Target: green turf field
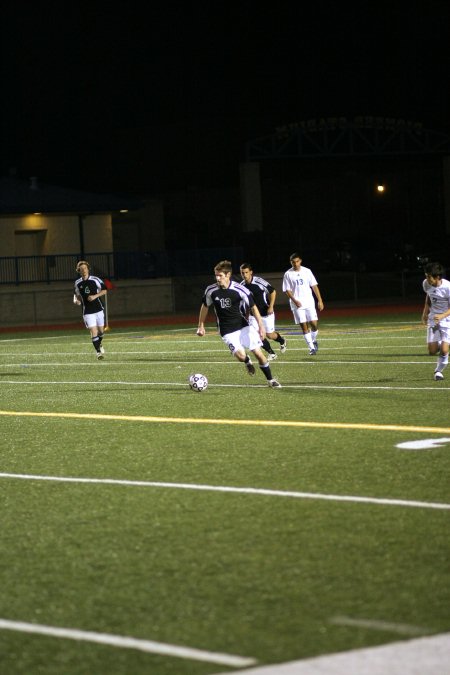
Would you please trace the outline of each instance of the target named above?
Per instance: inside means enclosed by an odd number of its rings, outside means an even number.
[[[195,326],[114,328],[104,337],[105,361],[97,361],[86,330],[0,335],[1,429],[0,672],[6,675],[187,675],[203,675],[239,671],[253,664],[264,665],[450,631],[450,495],[450,367],[443,382],[432,380],[436,358],[426,355],[425,329],[413,314],[322,319],[317,356],[309,358],[305,343],[290,322],[278,327],[288,340],[288,350],[271,365],[283,389],[269,390],[259,369],[253,378],[233,359],[211,325],[205,338],[195,337]],[[202,394],[189,391],[188,376],[195,371],[207,375],[210,387]]]

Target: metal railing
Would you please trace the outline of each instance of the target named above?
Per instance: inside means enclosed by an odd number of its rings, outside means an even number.
[[[243,259],[243,249],[238,247],[228,247],[224,248],[194,249],[172,251],[126,252],[107,253],[71,254],[15,257],[0,257],[0,284],[12,284],[17,285],[39,282],[48,284],[58,281],[72,281],[76,275],[75,270],[77,261],[84,257],[90,262],[93,273],[107,279],[147,279],[165,277],[175,277],[187,275],[211,274],[214,264],[223,259],[230,259],[237,268]]]
[[[242,248],[217,248],[155,252],[133,253],[93,253],[85,256],[91,264],[93,273],[110,280],[140,280],[172,277],[174,293],[187,303],[192,294],[198,301],[198,288],[213,278],[213,267],[219,260],[228,259],[232,261],[237,280],[239,267],[244,257]],[[319,271],[317,276],[321,290],[326,302],[343,301],[368,301],[378,298],[402,298],[406,299],[422,297],[422,287],[423,273],[418,271],[399,271],[389,272],[345,272]],[[0,285],[20,285],[38,282],[49,284],[56,282],[73,282],[76,276],[75,267],[81,256],[77,254],[16,257],[0,257]],[[277,277],[276,285],[282,299],[281,283],[283,271],[270,273],[273,278]]]

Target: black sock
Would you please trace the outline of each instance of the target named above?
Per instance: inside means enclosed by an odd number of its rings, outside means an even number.
[[[276,336],[275,341],[281,344],[281,345],[284,344],[285,340],[278,332],[277,334],[277,338]]]
[[[266,337],[263,341],[263,342],[262,346],[265,351],[269,353],[273,353],[273,351],[267,338]]]
[[[101,340],[102,339],[97,336],[92,338],[92,342],[95,349],[98,353],[100,350]]]
[[[267,380],[273,380],[272,375],[269,363],[265,364],[267,365],[260,365],[260,368],[262,371]]]

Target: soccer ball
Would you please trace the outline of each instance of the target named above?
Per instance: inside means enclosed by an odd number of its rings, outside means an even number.
[[[190,375],[189,380],[189,385],[191,389],[196,392],[201,392],[207,389],[208,384],[208,380],[206,376],[202,374],[197,374]]]

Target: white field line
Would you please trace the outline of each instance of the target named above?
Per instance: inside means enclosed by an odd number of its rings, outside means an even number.
[[[2,379],[1,384],[22,385],[49,385],[53,386],[58,385],[87,385],[108,386],[112,385],[143,386],[149,387],[153,386],[170,387],[187,387],[186,382],[166,382],[146,381],[136,382],[116,380],[115,381],[107,380],[96,381],[94,380],[70,380],[66,381],[36,380],[27,381],[21,380],[8,380]],[[287,389],[339,390],[355,390],[410,391],[421,391],[446,392],[450,391],[450,387],[441,385],[437,386],[426,386],[421,385],[413,387],[400,386],[340,385],[323,385],[287,384],[283,383],[282,388]],[[267,391],[267,385],[263,384],[255,384],[249,385],[248,383],[234,384],[212,384],[210,381],[209,388],[247,388],[250,386],[253,388],[261,388]]]
[[[0,630],[7,630],[24,633],[43,635],[58,638],[109,645],[113,647],[138,650],[144,652],[192,660],[202,661],[236,667],[243,667],[255,664],[255,659],[208,651],[147,640],[121,636],[117,635],[50,626],[38,624],[0,619]]]
[[[243,494],[259,496],[279,497],[299,499],[307,499],[380,505],[397,506],[413,508],[421,508],[441,510],[450,510],[450,504],[396,499],[338,495],[278,490],[259,488],[224,486],[198,484],[145,481],[73,477],[64,477],[40,475],[19,474],[0,472],[0,478],[39,481],[45,481],[65,483],[126,486],[137,487],[171,489],[216,492],[234,494]]]
[[[330,619],[330,623],[334,625],[349,626],[359,628],[366,628],[373,630],[396,633],[413,637],[422,636],[428,634],[433,631],[423,627],[400,623],[389,622],[371,619],[360,619],[344,616],[337,616]]]
[[[165,358],[161,356],[157,359],[143,353],[139,354],[135,353],[126,360],[124,355],[119,359],[110,354],[105,355],[104,360],[98,361],[93,354],[91,358],[85,355],[67,355],[67,360],[63,362],[47,361],[37,361],[21,359],[13,360],[11,356],[7,363],[0,363],[0,370],[5,376],[13,369],[27,369],[68,370],[92,368],[96,366],[105,370],[113,368],[117,371],[121,368],[132,368],[140,370],[150,369],[156,366],[171,369],[189,369],[193,372],[201,367],[207,368],[222,367],[243,368],[237,360],[222,360],[216,355],[212,355],[209,359],[206,354],[196,356],[192,354],[192,360],[181,360],[173,357]],[[406,368],[410,366],[422,366],[421,377],[424,376],[425,367],[428,368],[429,379],[433,380],[433,373],[436,366],[436,362],[424,361],[412,361],[392,362],[384,360],[366,360],[359,362],[333,359],[317,361],[300,359],[295,360],[270,362],[272,368],[283,369],[287,367],[318,368],[323,372],[326,368],[348,366],[368,366],[372,372],[384,377],[386,376],[386,368],[398,366]],[[140,360],[134,362],[133,356]],[[397,370],[395,377],[400,377]],[[380,366],[375,370],[373,366]],[[113,356],[113,361],[108,357]],[[411,373],[410,368],[406,372]]]
[[[180,349],[178,345],[178,348],[170,349],[146,350],[140,349],[116,350],[108,349],[105,354],[116,357],[138,355],[151,355],[155,356],[166,355],[180,355]],[[327,354],[328,360],[332,356],[336,359],[336,354],[328,355],[331,352],[342,352],[345,354],[349,351],[353,353],[359,350],[374,354],[378,349],[383,351],[382,357],[386,357],[388,351],[386,347],[371,346],[370,349],[366,346],[356,347],[324,347],[320,349],[320,355]],[[21,360],[38,357],[43,358],[54,358],[55,354],[48,352],[8,352],[2,351],[1,358],[7,359],[14,358]],[[224,348],[205,347],[202,349],[184,349],[182,353],[186,356],[201,354],[224,354]],[[66,351],[58,350],[57,357],[65,356],[73,358],[85,357],[83,358],[95,357],[95,353],[93,350],[89,352],[83,351]],[[304,347],[293,347],[288,351],[302,353],[306,359],[309,355]],[[411,361],[393,361],[390,359],[385,359],[384,363],[394,363],[398,364],[411,363]],[[427,361],[412,361],[412,363],[433,363],[433,358],[429,356]],[[409,344],[406,349],[418,349],[419,345]],[[287,360],[283,358],[281,362],[289,364],[294,362],[291,360]],[[324,359],[314,358],[319,363],[330,361]],[[392,346],[392,349],[398,349],[398,346]],[[353,363],[350,361],[343,361],[343,363]],[[404,354],[404,349],[402,345],[402,351]],[[426,354],[421,354],[422,358]],[[313,360],[308,357],[308,361]],[[376,363],[381,362],[377,359]],[[362,361],[363,364],[368,361]]]
[[[415,346],[426,350],[426,342],[417,335],[409,335],[381,336],[372,334],[368,335],[363,335],[354,333],[343,337],[342,332],[336,337],[332,337],[328,336],[320,339],[320,346],[325,346],[332,342],[336,342],[341,343],[343,348],[354,342],[383,341],[379,348],[386,347],[388,342],[401,341],[403,348],[405,341],[413,340],[418,341]],[[170,336],[160,337],[152,335],[136,335],[123,339],[123,337],[106,338],[105,344],[129,344],[134,340],[139,342],[151,340],[152,345],[163,344],[167,345],[168,338],[171,344],[200,344],[199,338],[182,338]],[[291,336],[292,344],[290,341],[288,349],[293,348],[295,344],[306,350],[306,345],[302,337],[299,336],[298,342],[293,340],[298,336]],[[211,338],[202,338],[201,344],[219,344],[218,335]],[[73,340],[73,345],[80,345],[80,340]],[[391,345],[396,348],[399,345]]]
[[[450,634],[445,634],[419,638],[373,647],[326,655],[288,663],[257,667],[239,671],[245,675],[450,675]]]
[[[90,413],[21,411],[0,410],[0,416],[21,417],[38,417],[62,419],[77,419],[155,423],[233,426],[282,427],[294,428],[345,429],[369,431],[389,431],[445,434],[450,433],[450,427],[434,427],[362,423],[320,422],[287,420],[207,418],[149,416]]]
[[[406,330],[396,331],[402,334],[394,335],[388,335],[384,329],[377,332],[373,330],[369,331],[367,329],[360,331],[346,331],[341,329],[334,331],[329,329],[323,330],[319,333],[320,344],[324,344],[332,341],[339,341],[345,344],[352,340],[359,341],[363,338],[364,342],[377,340],[385,343],[390,341],[421,340],[420,344],[422,348],[426,348],[426,340],[421,338],[426,337],[426,332],[422,332],[422,329],[418,330],[413,327],[407,331],[413,334],[405,335]],[[133,339],[140,340],[145,340],[149,339],[156,343],[160,342],[163,343],[167,340],[167,337],[149,334],[145,335],[134,333],[124,339],[124,334],[114,336],[110,335],[105,338],[109,342],[113,343],[121,342],[126,343]],[[182,338],[175,336],[168,336],[177,343],[210,343],[218,340],[218,335],[211,334],[200,338],[195,336]],[[303,335],[298,332],[290,332],[292,340],[298,338],[299,342],[305,348]],[[70,336],[74,343],[79,343],[79,338],[74,338],[74,336]],[[276,330],[282,330],[281,327]]]
[[[184,359],[172,358],[181,356],[179,350],[167,351],[145,351],[141,350],[131,351],[107,351],[101,365],[118,366],[131,366],[132,360],[122,361],[127,357],[150,357],[147,363],[143,362],[140,366],[160,364],[165,365],[179,364],[184,365],[204,363],[210,365],[239,365],[238,360],[220,359],[218,355],[223,354],[223,350],[205,349],[184,351]],[[368,359],[365,354],[360,360],[345,360],[337,354],[328,354],[325,358],[323,349],[321,358],[309,357],[304,353],[304,359],[299,355],[294,359],[287,360],[279,359],[271,365],[282,366],[290,366],[301,365],[305,366],[352,365],[360,366],[367,365],[393,366],[426,365],[435,368],[436,359],[420,360],[405,359],[396,361],[386,358],[385,352],[377,359],[373,349],[371,352],[372,358]],[[46,353],[36,354],[1,353],[0,358],[5,359],[4,363],[0,362],[0,367],[7,368],[22,366],[61,367],[71,368],[81,366],[88,366],[95,362],[95,353],[85,353],[63,352],[59,351],[58,358],[65,357],[73,362],[53,361],[55,355]],[[45,359],[47,356],[49,360],[33,361],[34,358]],[[185,360],[190,356],[193,360]],[[306,350],[291,350],[302,352]],[[113,356],[113,360],[108,359]],[[171,357],[169,361],[166,357]]]
[[[410,331],[425,335],[425,327],[411,322],[394,322],[384,325],[363,322],[365,329],[352,328],[350,324],[322,324],[321,335],[326,331],[333,334],[333,327],[339,327],[337,333],[341,335],[355,336],[373,334],[377,332],[383,333],[383,339],[397,339],[393,335],[385,335],[386,331],[392,331],[394,326],[398,325],[400,331]],[[67,339],[79,342],[86,335],[80,330],[79,335],[71,334],[65,335],[61,334],[55,335],[12,337],[1,338],[0,342],[11,343],[15,342],[50,341]],[[151,333],[142,326],[141,330],[124,331],[116,328],[113,332],[108,332],[106,339],[115,341],[127,336],[131,339],[151,339],[155,341],[163,341],[167,338]],[[195,331],[193,325],[185,328],[166,328],[163,335],[191,332],[193,335],[190,341],[199,341],[199,337],[194,335]],[[302,334],[291,325],[278,324],[276,330],[287,332],[293,337],[303,338]],[[218,338],[212,331],[201,339],[205,341]],[[366,339],[382,339],[375,337]],[[322,339],[329,339],[328,335]],[[404,339],[400,335],[398,339]]]
[[[329,337],[325,338],[320,341],[320,348],[325,350],[329,348],[329,343],[341,343],[341,349],[347,349],[351,346],[352,349],[367,349],[367,342],[383,340],[381,344],[373,346],[370,348],[384,349],[397,348],[399,344],[388,345],[387,341],[402,341],[402,347],[412,348],[420,348],[425,351],[427,345],[417,336],[391,336],[388,338],[377,336],[364,336],[364,346],[353,345],[353,342],[361,342],[360,336],[344,337]],[[119,338],[107,338],[104,345],[130,345],[134,339],[141,345],[143,340],[150,341],[153,347],[160,343],[167,346],[168,337],[160,338],[151,336],[133,336],[125,339]],[[183,339],[178,338],[170,340],[170,344],[181,345],[200,344],[198,339]],[[289,343],[288,351],[294,350],[297,351],[301,350],[306,352],[306,346],[304,342],[299,340],[298,342]],[[212,339],[206,339],[201,344],[206,346],[208,345],[221,346],[217,336]],[[77,339],[72,339],[71,346],[79,346],[86,343]],[[413,344],[403,344],[408,340],[421,340]],[[14,340],[0,340],[0,342],[14,342]],[[33,338],[36,340],[43,340],[46,338]],[[222,344],[220,351],[224,349]],[[69,336],[64,339],[68,340]],[[332,347],[335,349],[340,347]]]

